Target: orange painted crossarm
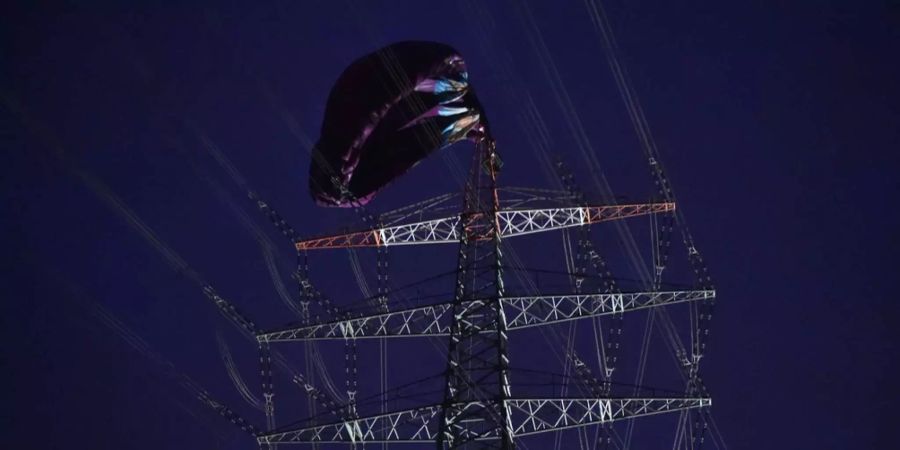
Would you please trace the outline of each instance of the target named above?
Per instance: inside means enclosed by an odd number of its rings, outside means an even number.
[[[300,250],[331,248],[373,247],[430,243],[459,242],[459,224],[460,220],[458,216],[444,218],[393,226],[358,232],[329,236],[296,242],[296,248]]]
[[[296,243],[297,250],[303,250],[325,248],[342,248],[365,247],[375,247],[380,246],[380,241],[377,230],[366,231],[322,237],[301,241]]]
[[[558,208],[500,210],[497,215],[501,237],[506,238],[546,231],[621,219],[650,214],[674,211],[675,203],[647,203],[641,204]],[[371,247],[459,242],[461,228],[459,215],[439,219],[317,238],[296,242],[296,249],[301,250],[336,248]],[[485,228],[485,235],[469,236],[475,239],[490,239],[493,228]]]
[[[588,223],[593,223],[643,215],[657,213],[675,211],[675,203],[650,203],[648,204],[640,204],[586,207],[585,209]]]

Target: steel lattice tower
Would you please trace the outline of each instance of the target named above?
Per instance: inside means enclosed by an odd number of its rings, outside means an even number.
[[[476,150],[462,202],[462,210],[458,215],[390,226],[372,225],[371,229],[304,240],[291,237],[299,253],[319,249],[368,247],[377,248],[422,244],[459,243],[455,290],[452,301],[392,311],[386,308],[375,313],[356,316],[334,312],[339,318],[314,324],[307,319],[302,325],[254,333],[261,348],[261,361],[269,364],[269,346],[279,342],[378,339],[421,336],[444,337],[449,340],[443,403],[361,417],[356,414],[354,404],[339,406],[303,378],[293,380],[333,412],[340,420],[325,424],[312,423],[275,429],[271,418],[272,402],[270,365],[263,370],[270,427],[254,434],[261,448],[296,443],[431,443],[439,448],[486,448],[513,449],[519,437],[670,412],[701,411],[712,404],[697,375],[698,355],[684,361],[691,383],[686,396],[662,397],[610,397],[608,372],[599,382],[577,357],[573,358],[576,372],[593,384],[590,397],[541,398],[517,397],[509,379],[508,333],[521,329],[601,316],[620,316],[627,312],[681,303],[709,303],[715,296],[715,290],[701,286],[701,290],[583,293],[578,290],[566,295],[507,296],[503,284],[501,241],[518,236],[652,214],[674,212],[673,202],[527,209],[502,208],[496,182],[501,163],[492,140],[485,138],[476,144]],[[304,292],[316,294],[306,278],[300,277]]]
[[[513,435],[509,409],[506,402],[510,397],[507,348],[507,322],[500,300],[504,294],[500,248],[501,236],[498,216],[499,204],[496,182],[500,161],[492,141],[482,140],[478,145],[463,204],[455,297],[452,310],[446,388],[441,427],[439,448],[457,448],[469,443],[479,447],[513,449]]]

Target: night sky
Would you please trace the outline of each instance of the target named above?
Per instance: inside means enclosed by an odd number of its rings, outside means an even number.
[[[306,191],[310,143],[316,139],[330,85],[350,61],[391,42],[414,39],[445,42],[462,51],[505,163],[501,184],[552,188],[537,158],[540,147],[565,160],[586,192],[599,191],[583,152],[595,154],[614,193],[635,201],[647,200],[654,193],[646,163],[607,64],[601,39],[583,2],[318,1],[174,6],[7,4],[0,13],[0,142],[6,162],[2,173],[2,371],[4,383],[0,436],[3,448],[255,448],[253,440],[197,401],[182,385],[186,376],[257,424],[263,415],[244,404],[228,378],[216,340],[220,335],[252,392],[259,392],[255,348],[218,314],[197,283],[209,283],[266,329],[295,320],[283,298],[297,295],[294,251],[245,195],[252,189],[307,237],[362,223],[352,212],[315,207]],[[834,449],[893,448],[897,398],[897,280],[900,119],[900,6],[890,1],[713,2],[616,1],[603,2],[631,83],[639,97],[685,217],[716,282],[718,302],[702,373],[714,400],[713,415],[729,448]],[[371,209],[381,211],[461,188],[453,168],[466,167],[472,147],[462,143],[428,159],[376,198]],[[454,268],[455,246],[433,250],[395,249],[388,256],[398,279],[414,279]],[[359,297],[346,252],[311,260],[312,279],[339,303]],[[425,347],[391,343],[389,379],[441,361]],[[277,379],[280,426],[303,417],[304,396],[287,379]],[[633,448],[670,448],[674,428],[662,419],[637,430]],[[522,259],[539,262],[560,256],[558,235],[522,247]],[[607,242],[615,272],[625,278],[635,276],[617,249],[614,228],[593,227]],[[335,380],[343,386],[343,344],[322,349],[333,360]],[[647,252],[646,220],[635,220],[632,229]],[[545,364],[538,351],[518,354],[523,364]],[[369,278],[375,252],[358,252]],[[537,111],[547,129],[537,134],[528,112]],[[577,448],[574,434],[564,434],[563,448]],[[284,350],[302,369],[302,351]],[[673,283],[692,281],[673,267]],[[677,247],[672,258],[684,260],[683,248]],[[528,448],[549,448],[539,440]]]

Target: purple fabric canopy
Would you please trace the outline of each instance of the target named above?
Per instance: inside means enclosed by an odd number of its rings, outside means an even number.
[[[316,203],[322,206],[346,207],[368,203],[378,191],[433,152],[461,140],[481,138],[487,131],[485,117],[469,83],[464,61],[455,49],[440,43],[411,41],[393,44],[356,60],[341,74],[331,91],[327,103],[320,138],[314,149],[310,172],[310,192]]]

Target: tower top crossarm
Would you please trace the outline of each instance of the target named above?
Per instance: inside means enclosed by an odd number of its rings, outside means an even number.
[[[501,238],[506,238],[638,216],[674,211],[676,203],[668,202],[654,203],[531,209],[504,209],[496,212]],[[417,222],[383,227],[298,241],[295,245],[297,250],[370,247],[444,243],[458,243],[463,223],[458,215]],[[492,226],[471,233],[478,239],[491,239],[493,231]]]

